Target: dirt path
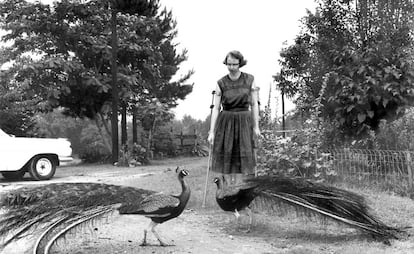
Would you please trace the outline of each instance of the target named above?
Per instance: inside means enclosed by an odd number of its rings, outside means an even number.
[[[157,228],[161,236],[168,242],[174,244],[174,246],[160,247],[158,242],[153,235],[149,235],[148,239],[150,246],[142,247],[140,245],[142,238],[142,229],[148,225],[148,219],[139,216],[119,217],[112,221],[99,226],[94,225],[96,230],[93,234],[85,232],[79,242],[79,235],[73,236],[77,238],[68,237],[65,243],[60,244],[58,249],[53,253],[97,253],[104,254],[127,253],[198,253],[202,254],[206,253],[280,253],[268,243],[262,239],[245,236],[235,236],[229,235],[220,228],[212,227],[209,222],[212,218],[213,214],[200,213],[192,210],[186,210],[180,217],[164,224]],[[62,247],[64,246],[70,246],[70,248]]]
[[[127,254],[138,253],[150,254],[155,253],[215,253],[232,254],[239,253],[248,254],[252,253],[265,254],[269,253],[282,254],[305,253],[309,254],[318,253],[328,254],[335,253],[399,253],[414,253],[414,244],[412,239],[394,242],[390,247],[374,241],[367,241],[366,236],[360,234],[349,228],[331,227],[321,228],[320,224],[305,223],[301,220],[287,218],[283,216],[274,216],[262,221],[249,233],[245,233],[234,226],[234,216],[219,209],[214,200],[215,186],[210,182],[208,192],[206,208],[200,207],[204,188],[206,158],[180,158],[155,162],[151,165],[133,168],[117,167],[106,165],[85,165],[65,167],[60,168],[55,178],[44,183],[59,182],[99,182],[132,186],[159,191],[166,193],[178,193],[180,189],[176,180],[174,170],[177,165],[189,169],[190,174],[186,179],[192,190],[191,197],[186,209],[181,216],[158,226],[157,229],[163,239],[175,246],[161,247],[153,235],[149,234],[148,242],[152,245],[144,247],[140,246],[143,235],[143,229],[147,227],[150,219],[140,216],[120,216],[116,214],[89,225],[66,236],[64,240],[60,240],[53,248],[53,254],[108,254],[123,253]],[[21,254],[26,252],[33,242],[29,241],[19,241],[3,250],[2,254]],[[18,185],[39,184],[28,179],[21,182],[9,183],[0,178],[0,191],[14,188]],[[414,204],[407,203],[410,207],[414,208]]]
[[[157,230],[164,239],[174,246],[160,247],[155,237],[150,233],[148,239],[150,246],[140,247],[143,235],[143,229],[147,227],[150,220],[141,216],[125,216],[113,215],[82,229],[68,235],[53,248],[53,253],[77,254],[90,253],[108,254],[123,253],[226,253],[281,253],[264,239],[247,235],[230,235],[225,226],[215,223],[217,217],[232,224],[235,218],[230,214],[226,214],[213,208],[201,209],[198,200],[194,200],[181,216],[158,226]],[[101,165],[70,167],[61,168],[55,178],[47,182],[102,182],[116,184],[128,185],[157,190],[165,190],[167,183],[171,182],[172,171],[175,165],[183,166],[192,170],[194,175],[202,174],[205,163],[205,158],[184,158],[180,160],[174,160],[174,166],[170,164],[168,160],[151,166],[134,168],[121,168]],[[3,254],[26,253],[30,248],[32,241],[19,241],[3,250]],[[3,190],[14,188],[18,185],[38,184],[40,182],[26,181],[10,183],[0,181]],[[163,192],[175,192],[179,191],[174,182],[168,187],[172,189]],[[193,189],[193,194],[200,196],[201,185]],[[209,193],[210,199],[214,193]]]

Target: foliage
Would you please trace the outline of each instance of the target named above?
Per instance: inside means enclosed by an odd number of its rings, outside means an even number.
[[[270,131],[264,131],[263,133],[264,137],[258,152],[258,168],[259,174],[279,174],[291,176],[298,176],[311,179],[318,181],[324,181],[335,175],[336,173],[332,168],[332,161],[327,159],[328,154],[318,153],[318,148],[313,141],[315,141],[311,138],[315,136],[315,132],[311,129],[307,129],[295,133],[293,137],[283,138]]]
[[[332,161],[328,159],[328,154],[318,152],[327,142],[327,136],[329,124],[325,123],[321,116],[322,103],[327,86],[326,80],[324,80],[319,94],[312,106],[310,118],[305,122],[303,127],[295,132],[291,137],[283,138],[275,134],[272,128],[266,128],[266,126],[271,126],[275,124],[262,125],[264,128],[262,132],[264,136],[259,147],[258,153],[260,174],[279,174],[297,176],[313,179],[317,181],[323,181],[328,180],[337,173],[332,169]]]
[[[147,156],[145,155],[147,154],[146,150],[143,146],[136,143],[134,143],[132,149],[132,155],[133,159],[137,165],[139,163],[146,165],[147,164],[149,164],[149,160]]]
[[[407,150],[414,151],[414,108],[409,108],[402,117],[393,121],[382,121],[379,127],[379,130],[373,138],[373,141],[375,144],[374,148],[378,149],[387,150]]]
[[[136,143],[134,143],[131,150],[126,145],[121,148],[120,153],[120,157],[116,165],[118,166],[125,167],[125,166],[129,167],[149,164],[150,162],[147,156],[147,152],[145,148],[142,146]]]
[[[197,143],[193,148],[191,151],[191,154],[195,156],[201,157],[205,157],[209,155],[209,147],[205,145],[200,145],[202,144]]]
[[[48,113],[41,113],[37,114],[35,118],[36,124],[36,136],[42,137],[53,138],[67,138],[71,143],[72,150],[74,155],[78,155],[83,149],[84,144],[81,141],[81,136],[80,134],[83,129],[92,124],[88,121],[84,121],[78,118],[73,118],[64,116],[61,110],[55,110]]]
[[[154,140],[152,148],[155,155],[155,156],[159,156],[162,158],[165,156],[172,157],[176,156],[178,153],[178,148],[175,142],[174,143],[175,137],[176,136],[172,132],[165,128],[161,128],[155,133],[154,134]]]
[[[111,89],[111,35],[110,22],[111,12],[107,1],[85,1],[70,0],[55,2],[50,6],[39,2],[31,3],[21,0],[8,0],[0,3],[0,27],[8,32],[1,39],[13,43],[4,49],[10,60],[19,62],[27,54],[34,56],[32,60],[12,71],[16,87],[26,83],[26,93],[44,102],[41,109],[48,110],[61,106],[66,114],[77,117],[95,119],[98,114],[105,117],[110,113]],[[125,13],[124,1],[115,1],[118,10],[123,11],[117,14],[118,24],[118,78],[117,82],[120,87],[119,95],[122,101],[142,105],[156,98],[169,107],[176,107],[176,100],[183,99],[192,89],[192,85],[184,84],[194,72],[189,72],[175,81],[169,82],[177,71],[180,63],[186,60],[186,51],[178,52],[172,40],[176,37],[175,24],[171,13],[165,10],[159,11],[160,7],[157,0],[150,1],[134,1],[138,4],[149,4],[150,6],[136,6],[140,13]]]
[[[8,133],[18,136],[30,136],[34,135],[33,131],[34,125],[33,116],[35,111],[38,106],[39,100],[31,95],[25,93],[28,87],[27,83],[16,84],[13,79],[16,66],[21,66],[26,59],[24,59],[20,62],[16,62],[14,67],[10,68],[10,71],[0,70],[0,127]],[[7,61],[8,55],[3,48],[0,48],[0,55],[3,57],[0,60],[0,65],[4,64]]]
[[[80,141],[82,145],[81,149],[78,156],[84,162],[90,163],[99,162],[109,162],[112,154],[108,150],[102,139],[96,126],[94,125],[89,125],[82,129],[80,136]]]
[[[142,105],[142,109],[143,113],[139,118],[141,121],[142,126],[144,130],[148,131],[150,130],[154,132],[155,131],[157,126],[162,126],[169,122],[173,117],[173,114],[169,111],[168,106],[168,105],[161,103],[159,100],[155,99],[145,105]]]
[[[109,0],[110,6],[118,12],[133,14],[139,13],[141,15],[155,15],[155,14],[157,10],[157,5],[158,1],[156,0]]]
[[[274,124],[272,121],[271,116],[271,107],[270,105],[271,91],[269,91],[269,97],[267,105],[265,105],[264,110],[261,110],[259,107],[259,125],[260,129],[272,129]]]
[[[28,111],[23,111],[20,109],[0,109],[0,128],[7,133],[17,136],[34,136],[33,129],[35,124],[32,119],[32,112]]]
[[[99,130],[94,122],[90,120],[77,118],[68,117],[63,114],[61,110],[58,109],[48,113],[39,113],[33,118],[35,122],[34,135],[39,137],[56,138],[66,138],[70,141],[74,156],[79,158],[86,162],[105,162],[110,154],[110,151],[105,143],[104,138],[109,139],[110,137],[105,135],[105,133],[100,131]]]
[[[275,77],[279,87],[289,96],[294,97],[298,109],[304,112],[310,112],[323,84],[327,83],[326,91],[322,102],[321,115],[327,122],[331,122],[338,142],[342,142],[349,137],[362,137],[369,134],[371,130],[377,131],[382,119],[395,119],[401,115],[414,98],[414,69],[412,64],[411,49],[413,42],[410,30],[413,14],[412,2],[403,1],[397,5],[389,5],[387,1],[358,1],[354,6],[353,1],[335,1],[321,0],[315,14],[309,12],[303,20],[303,31],[297,37],[293,45],[285,47],[281,52],[281,70]],[[380,9],[386,7],[387,11]]]

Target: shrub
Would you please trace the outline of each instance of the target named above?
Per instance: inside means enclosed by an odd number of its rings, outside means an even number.
[[[79,158],[83,161],[88,163],[99,162],[108,162],[111,157],[111,153],[105,145],[96,127],[97,126],[89,125],[82,130],[81,135],[81,141],[82,147],[79,153]]]
[[[134,143],[131,150],[130,148],[129,150],[128,146],[123,146],[120,151],[120,154],[117,166],[133,166],[144,165],[149,164],[149,158],[148,160],[146,149],[142,146],[140,144]]]
[[[170,156],[172,157],[177,155],[177,150],[178,148],[174,141],[174,135],[171,131],[162,130],[154,134],[154,136],[153,149],[155,154],[158,155],[160,154]]]

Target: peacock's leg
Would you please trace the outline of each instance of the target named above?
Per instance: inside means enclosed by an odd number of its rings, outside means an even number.
[[[161,238],[158,233],[155,229],[156,225],[159,225],[156,223],[151,221],[151,230],[152,232],[155,236],[159,242],[161,246],[172,246],[172,244],[168,244],[165,242],[161,240]]]
[[[147,244],[146,240],[147,236],[147,229],[144,229],[144,235],[142,243],[141,242],[140,246],[146,246]]]
[[[155,223],[152,220],[146,229],[144,229],[144,237],[142,243],[139,245],[144,246],[148,245],[147,244],[147,234],[150,229],[152,232]]]
[[[234,214],[236,218],[236,228],[238,228],[240,223],[241,217],[241,216],[237,209],[235,209],[234,212]]]
[[[249,222],[248,227],[246,233],[250,232],[252,224],[253,224],[253,214],[250,208],[249,207],[245,207],[247,208],[245,209],[249,217]]]
[[[246,212],[249,218],[249,222],[248,227],[246,230],[242,230],[242,232],[246,233],[250,232],[252,224],[253,224],[253,214],[250,208],[248,207],[245,208]],[[236,218],[236,228],[241,229],[242,227],[242,217],[240,212],[236,210],[235,209],[234,214]]]

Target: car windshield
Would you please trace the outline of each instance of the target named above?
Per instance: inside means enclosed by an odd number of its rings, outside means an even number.
[[[3,137],[9,137],[9,135],[2,130],[0,128],[0,138]]]

